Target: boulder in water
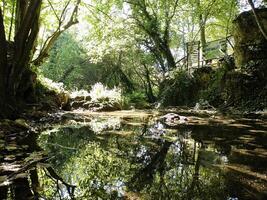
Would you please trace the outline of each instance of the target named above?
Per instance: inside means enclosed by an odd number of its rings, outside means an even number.
[[[175,113],[169,113],[165,115],[160,117],[161,121],[162,119],[163,121],[169,123],[167,122],[172,122],[172,123],[174,122],[183,123],[189,120],[188,119],[188,118],[184,116],[179,115]]]

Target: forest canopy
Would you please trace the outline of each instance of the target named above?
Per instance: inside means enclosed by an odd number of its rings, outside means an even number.
[[[35,88],[37,77],[41,74],[54,80],[63,83],[70,89],[80,88],[90,89],[93,83],[101,82],[110,87],[117,86],[122,88],[125,93],[139,92],[145,95],[149,102],[154,102],[160,93],[162,82],[177,68],[181,69],[186,67],[188,48],[189,43],[199,42],[201,50],[205,48],[208,42],[232,36],[232,22],[240,12],[250,9],[252,4],[255,7],[262,7],[266,6],[266,1],[206,0],[90,0],[13,0],[4,0],[1,6],[0,25],[1,54],[0,73],[1,79],[0,94],[1,98],[0,105],[4,113],[12,113],[25,103],[34,102],[35,96]]]

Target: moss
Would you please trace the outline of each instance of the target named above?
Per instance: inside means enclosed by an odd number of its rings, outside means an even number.
[[[254,110],[263,109],[267,107],[267,101],[266,97],[267,83],[267,42],[266,40],[260,31],[255,19],[255,17],[251,11],[240,14],[234,21],[234,32],[235,46],[234,51],[235,61],[237,68],[242,69],[238,72],[227,73],[226,89],[228,98],[228,104],[232,104],[232,105],[241,109]],[[255,9],[258,15],[265,30],[267,30],[267,8],[260,9]]]
[[[234,26],[233,30],[234,30],[233,34],[235,42],[234,52],[236,65],[239,68],[245,68],[248,62],[257,60],[262,59],[267,59],[266,54],[267,56],[267,42],[260,31],[253,14],[250,10],[249,12],[244,12],[239,15],[233,22]],[[255,9],[258,15],[265,30],[267,30],[267,7],[262,9]]]

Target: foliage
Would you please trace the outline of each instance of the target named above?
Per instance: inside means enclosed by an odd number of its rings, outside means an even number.
[[[86,84],[86,77],[82,74],[84,74],[84,69],[87,68],[86,64],[86,54],[82,46],[79,42],[74,39],[73,35],[69,34],[70,33],[65,33],[59,38],[51,50],[49,60],[40,67],[41,72],[44,76],[49,78],[57,82],[63,82],[68,89],[81,88],[81,84],[82,85]]]
[[[73,99],[77,97],[84,97],[84,98],[90,95],[88,91],[86,90],[75,90],[70,93],[70,97]]]
[[[97,82],[101,82],[109,87],[119,86],[126,95],[125,100],[126,104],[144,104],[136,107],[141,107],[146,106],[145,101],[155,101],[160,85],[165,85],[164,80],[164,72],[174,68],[174,61],[180,58],[185,50],[185,42],[195,40],[199,37],[199,27],[198,18],[200,13],[205,21],[206,33],[206,38],[209,40],[225,37],[231,28],[229,23],[234,16],[236,9],[235,4],[231,2],[220,1],[216,2],[205,0],[201,0],[199,6],[196,1],[179,1],[171,0],[165,1],[143,0],[133,1],[115,0],[106,2],[106,1],[93,0],[82,4],[81,13],[80,17],[83,24],[80,29],[86,27],[91,30],[87,32],[75,30],[70,31],[68,36],[61,37],[51,52],[51,57],[48,63],[42,68],[45,74],[59,81],[63,74],[71,70],[71,72],[65,79],[61,79],[67,87],[72,89],[76,87],[88,89]],[[137,93],[144,93],[146,97],[138,97]],[[80,38],[79,42],[73,37],[74,33],[76,38]],[[185,88],[190,88],[185,81]],[[85,14],[88,10],[92,15]]]
[[[160,90],[160,96],[162,100],[162,104],[165,106],[169,106],[188,105],[194,105],[197,95],[196,91],[198,90],[198,87],[193,77],[186,72],[188,71],[180,70],[178,71],[177,71],[173,74],[174,78],[169,78],[164,81]]]
[[[132,92],[134,93],[126,94],[124,97],[124,108],[135,108],[140,109],[149,108],[150,106],[148,102],[147,98],[145,94],[141,92]]]
[[[226,76],[227,70],[224,68],[220,68],[216,70],[215,71],[215,72],[211,74],[210,79],[208,83],[206,88],[202,88],[201,92],[200,90],[199,98],[205,100],[206,100],[212,105],[216,107],[222,106],[225,102],[226,100],[226,96],[224,88],[224,83],[226,80]]]

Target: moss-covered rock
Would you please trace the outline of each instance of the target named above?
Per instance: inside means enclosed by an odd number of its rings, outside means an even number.
[[[241,71],[230,74],[228,74],[227,79],[227,91],[230,97],[231,102],[239,102],[236,104],[242,105],[250,109],[263,109],[267,107],[267,95],[266,97],[267,89],[267,41],[261,32],[253,14],[252,11],[241,13],[234,21],[234,33],[233,33],[235,41],[234,53],[236,66]],[[265,31],[267,30],[267,8],[260,9],[256,9],[256,12]]]

